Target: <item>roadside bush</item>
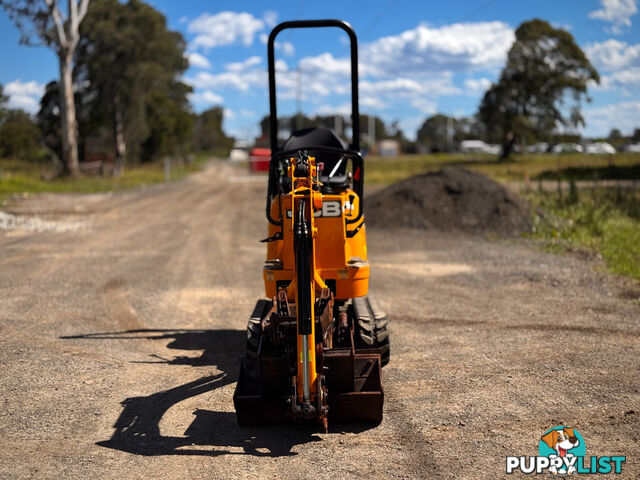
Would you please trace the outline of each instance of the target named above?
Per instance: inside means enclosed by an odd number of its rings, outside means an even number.
[[[0,126],[0,157],[10,158],[14,158],[22,160],[33,160],[38,158],[41,150],[40,143],[41,133],[38,126],[26,112],[19,110],[11,110],[6,113]]]

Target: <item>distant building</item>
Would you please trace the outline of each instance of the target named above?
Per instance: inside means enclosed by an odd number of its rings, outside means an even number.
[[[496,145],[487,144],[483,141],[479,140],[465,140],[460,143],[459,148],[461,152],[466,153],[483,153],[496,154],[500,153],[500,146]]]
[[[387,157],[392,157],[397,156],[400,152],[400,146],[398,141],[391,139],[385,139],[378,142],[378,152],[380,156]]]

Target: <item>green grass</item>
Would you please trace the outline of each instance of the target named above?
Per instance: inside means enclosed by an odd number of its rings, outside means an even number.
[[[70,193],[90,193],[123,190],[151,184],[161,183],[165,181],[164,166],[161,162],[130,167],[126,166],[122,175],[115,177],[110,176],[84,175],[77,178],[61,178],[50,181],[42,180],[41,175],[50,166],[46,164],[35,162],[27,162],[9,159],[0,159],[0,203],[9,196],[17,194],[50,192],[57,193],[65,192]],[[203,164],[210,155],[205,152],[197,153],[193,162],[181,165],[172,164],[171,173],[171,180],[179,180],[190,173],[200,170]]]
[[[534,218],[534,231],[530,237],[541,239],[545,247],[552,251],[565,251],[585,248],[593,252],[598,252],[604,259],[610,271],[640,280],[640,191],[628,189],[583,189],[562,197],[555,193],[534,193],[528,195],[529,201],[544,213]]]
[[[526,195],[535,209],[544,213],[534,219],[535,231],[531,236],[542,241],[545,249],[557,252],[580,249],[587,250],[601,255],[612,272],[640,279],[640,192],[636,189],[575,188],[575,183],[570,194],[559,195],[554,192],[536,192]],[[579,180],[627,179],[640,180],[640,154],[624,153],[606,156],[578,154],[530,154],[514,155],[512,160],[504,163],[498,162],[495,156],[454,154],[409,155],[393,158],[367,157],[365,175],[368,183],[379,184],[391,184],[411,176],[437,170],[449,165],[461,166],[487,175],[498,181],[523,181],[526,174],[532,180],[560,180],[572,182]]]
[[[602,173],[599,178],[616,178],[614,174],[625,175],[621,178],[630,178],[629,175],[639,178],[640,153],[622,153],[611,155],[559,154],[515,154],[509,162],[498,162],[496,155],[476,154],[456,154],[438,153],[419,155],[403,155],[393,158],[370,156],[365,159],[367,183],[388,184],[394,183],[410,176],[437,170],[450,165],[460,166],[484,174],[501,181],[522,181],[527,175],[531,179],[542,178],[568,180],[580,172],[589,179],[587,170],[599,169],[612,176],[606,177]]]

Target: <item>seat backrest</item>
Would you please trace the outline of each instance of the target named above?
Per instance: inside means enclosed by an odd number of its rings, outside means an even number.
[[[313,147],[327,147],[338,148],[346,150],[348,147],[333,131],[322,127],[312,127],[293,132],[283,146],[283,150],[289,150],[308,149],[312,151]],[[315,155],[317,164],[321,162],[324,163],[323,174],[328,175],[333,169],[341,156],[340,154],[326,153],[319,153]],[[346,162],[344,160],[334,174],[337,175],[344,175],[346,170]]]

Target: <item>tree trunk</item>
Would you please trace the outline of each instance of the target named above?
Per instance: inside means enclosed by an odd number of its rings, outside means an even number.
[[[503,139],[503,144],[502,153],[500,157],[500,161],[504,161],[508,160],[513,148],[515,141],[515,136],[512,131],[508,131]]]
[[[60,76],[60,114],[62,130],[62,152],[66,173],[72,176],[78,176],[79,170],[76,113],[75,109],[72,74],[72,56],[71,52],[64,52],[59,56]]]
[[[119,95],[117,94],[113,97],[114,109],[114,117],[115,139],[115,159],[114,176],[122,173],[122,170],[126,153],[126,144],[124,138],[124,127],[122,109],[121,101]]]

